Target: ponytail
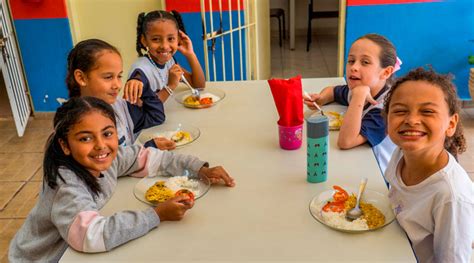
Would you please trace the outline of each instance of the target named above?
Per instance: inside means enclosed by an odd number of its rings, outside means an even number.
[[[176,10],[172,10],[170,13],[172,14],[175,19],[179,30],[180,30],[187,35],[184,24],[181,14],[177,11]]]
[[[144,30],[145,13],[143,12],[139,14],[137,20],[137,28],[136,49],[137,52],[139,57],[143,56],[144,55],[142,51],[142,49],[146,49],[145,48],[141,42],[141,36],[145,34]]]

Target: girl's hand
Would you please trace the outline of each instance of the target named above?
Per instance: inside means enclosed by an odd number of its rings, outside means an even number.
[[[153,140],[158,149],[163,150],[172,150],[176,148],[176,143],[173,141],[163,137],[155,137],[157,138],[153,138]]]
[[[140,81],[135,79],[131,79],[126,82],[124,89],[124,93],[123,97],[124,99],[132,104],[136,104],[139,103],[140,98],[142,95],[143,87],[143,83]]]
[[[159,217],[161,221],[176,221],[181,220],[184,216],[185,212],[189,209],[193,207],[194,201],[190,199],[186,196],[178,196],[170,199],[162,203],[155,207],[155,211]]]
[[[307,105],[309,109],[313,110],[317,110],[318,109],[314,106],[313,102],[317,102],[315,103],[319,104],[318,99],[319,101],[322,97],[321,94],[314,93],[312,94],[308,94],[311,98],[311,100],[310,100],[305,96],[303,96],[304,105],[305,104]]]
[[[365,85],[360,85],[362,86],[357,86],[352,89],[352,94],[353,98],[364,98],[364,105],[366,101],[367,102],[373,105],[377,105],[379,103],[372,97],[370,87]]]
[[[177,64],[175,64],[170,68],[169,72],[168,81],[168,86],[173,90],[177,87],[179,83],[184,72],[182,68]]]
[[[226,186],[232,187],[235,186],[235,182],[233,178],[228,174],[222,166],[213,167],[209,168],[203,166],[199,171],[198,175],[207,177],[210,180],[211,184],[215,184],[223,182]]]
[[[187,57],[194,54],[192,42],[190,38],[183,32],[180,29],[179,32],[179,36],[180,40],[178,46],[178,51],[179,51],[186,57]]]

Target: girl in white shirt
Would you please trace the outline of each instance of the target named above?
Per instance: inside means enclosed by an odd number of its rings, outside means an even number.
[[[392,207],[399,223],[406,232],[412,243],[413,248],[419,262],[470,262],[474,237],[474,186],[468,175],[456,160],[457,155],[465,150],[465,142],[459,117],[459,107],[454,86],[449,76],[437,74],[431,69],[417,68],[396,82],[387,96],[384,109],[387,120],[387,130],[391,139],[398,147],[393,154],[385,174],[386,179],[390,184],[389,195]]]

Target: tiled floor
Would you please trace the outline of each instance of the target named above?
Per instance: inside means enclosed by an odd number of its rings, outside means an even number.
[[[42,178],[42,171],[41,166],[44,144],[49,134],[52,130],[52,122],[50,118],[40,117],[30,119],[25,135],[21,138],[17,137],[15,127],[11,118],[0,118],[0,168],[0,262],[7,262],[7,251],[10,240],[24,221],[28,213],[36,202]],[[309,53],[305,52],[305,38],[297,38],[296,51],[288,51],[288,42],[281,50],[278,45],[278,39],[273,39],[272,52],[273,77],[286,78],[300,74],[304,77],[330,77],[336,75],[336,51],[337,41],[335,35],[316,36]],[[463,109],[462,117],[468,144],[468,151],[460,157],[460,162],[474,180],[474,108]]]

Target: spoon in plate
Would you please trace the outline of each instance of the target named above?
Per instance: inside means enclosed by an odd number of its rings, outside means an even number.
[[[356,220],[357,219],[363,214],[362,211],[359,206],[361,197],[364,191],[368,180],[367,178],[363,178],[360,183],[359,188],[356,205],[355,206],[354,208],[346,212],[346,219],[350,221]]]
[[[309,95],[306,91],[303,91],[303,95],[308,99],[311,100],[313,105],[321,112],[321,115],[325,116],[325,115],[322,109],[316,102],[312,101],[312,98]]]
[[[194,98],[199,100],[200,98],[200,94],[199,90],[192,87],[185,77],[183,73],[181,79],[186,86],[191,90],[192,95]]]

